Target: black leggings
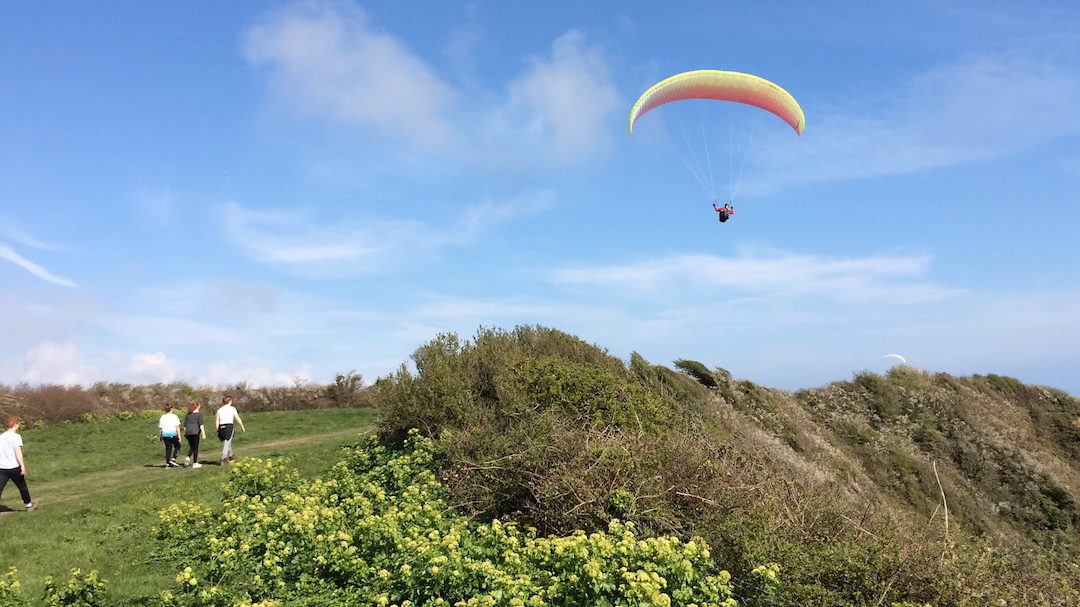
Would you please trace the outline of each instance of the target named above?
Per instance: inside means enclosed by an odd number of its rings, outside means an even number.
[[[9,479],[13,480],[15,484],[19,489],[24,505],[31,502],[31,497],[25,480],[25,476],[20,473],[20,468],[12,469],[0,469],[0,496]]]
[[[181,447],[179,436],[163,437],[163,442],[165,443],[166,453],[166,463],[173,462],[178,455]]]
[[[198,457],[200,438],[200,434],[195,434],[193,435],[184,435],[188,442],[189,448],[187,457],[191,458],[193,463],[198,463]]]

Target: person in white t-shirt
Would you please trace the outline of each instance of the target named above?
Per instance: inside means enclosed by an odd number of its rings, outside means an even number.
[[[246,433],[246,429],[242,420],[236,409],[232,405],[232,397],[226,396],[222,407],[217,410],[216,415],[216,427],[219,439],[223,442],[223,447],[220,465],[228,465],[229,462],[235,459],[232,448],[232,443],[234,426],[234,422],[240,425],[242,432]]]
[[[6,431],[0,434],[0,496],[6,486],[9,479],[13,481],[19,490],[27,512],[37,509],[37,503],[32,501],[25,479],[26,469],[22,451],[23,441],[18,432],[21,421],[20,418],[12,416],[6,419]]]
[[[165,443],[166,453],[165,468],[180,467],[176,460],[181,447],[181,440],[180,421],[178,416],[174,412],[174,407],[168,404],[166,408],[166,413],[161,416],[159,420],[159,438]]]

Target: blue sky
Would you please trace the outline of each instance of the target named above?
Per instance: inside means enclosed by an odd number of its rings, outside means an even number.
[[[655,364],[688,357],[765,385],[795,390],[850,377],[855,370],[886,371],[885,354],[900,353],[918,368],[955,374],[999,373],[1080,393],[1080,121],[1080,7],[1068,2],[714,2],[507,2],[397,2],[222,3],[50,2],[0,4],[0,382],[91,384],[95,381],[290,384],[294,377],[322,383],[353,369],[370,380],[390,372],[440,331],[471,337],[479,326],[547,325],[576,335],[626,359],[635,350]],[[716,102],[687,102],[657,108],[626,133],[626,118],[636,97],[661,78],[694,68],[750,72],[780,84],[798,99],[808,119],[802,138],[761,110]],[[709,195],[683,163],[696,160],[722,200],[742,174],[734,219],[719,225]]]

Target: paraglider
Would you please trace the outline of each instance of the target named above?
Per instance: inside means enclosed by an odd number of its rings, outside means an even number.
[[[888,358],[892,357],[896,358],[900,360],[902,364],[907,364],[906,359],[903,357],[897,354],[888,354],[884,356],[878,361],[880,362]]]
[[[628,122],[628,132],[632,135],[635,122],[651,110],[672,102],[692,99],[726,101],[757,107],[778,117],[791,126],[800,137],[805,127],[805,117],[801,108],[795,99],[781,87],[760,77],[738,72],[714,70],[696,70],[675,75],[655,84],[643,93],[632,108]],[[713,208],[719,215],[720,223],[725,222],[733,212],[731,203],[738,192],[746,173],[746,156],[744,156],[737,180],[730,185],[729,202],[722,207],[717,206],[711,163],[706,176],[700,165],[696,168],[684,158],[684,162],[713,200]],[[751,164],[750,170],[764,154],[764,149]],[[707,139],[705,145],[705,159],[709,160]],[[705,136],[704,124],[701,135]],[[749,144],[745,150],[748,156]]]
[[[737,72],[713,70],[696,70],[672,76],[649,88],[636,102],[629,117],[629,131],[632,135],[634,123],[648,111],[670,102],[689,99],[706,99],[737,102],[757,107],[774,114],[789,124],[800,136],[805,128],[805,119],[802,109],[793,97],[778,85],[756,76]]]
[[[730,203],[726,203],[723,207],[717,207],[715,199],[713,205],[715,211],[719,213],[719,220],[722,224],[727,221],[730,215],[734,213],[734,209]]]

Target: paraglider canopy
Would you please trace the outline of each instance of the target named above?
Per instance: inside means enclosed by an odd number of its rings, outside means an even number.
[[[666,79],[649,88],[636,102],[629,117],[629,131],[631,135],[635,121],[652,109],[670,102],[688,99],[707,99],[736,102],[754,106],[775,114],[787,123],[801,136],[805,126],[805,118],[800,106],[790,94],[778,85],[756,76],[737,72],[714,70],[697,70],[679,74]]]
[[[888,354],[884,356],[878,361],[880,362],[888,358],[892,357],[896,358],[900,360],[902,364],[906,364],[906,359],[903,357],[897,354]]]

